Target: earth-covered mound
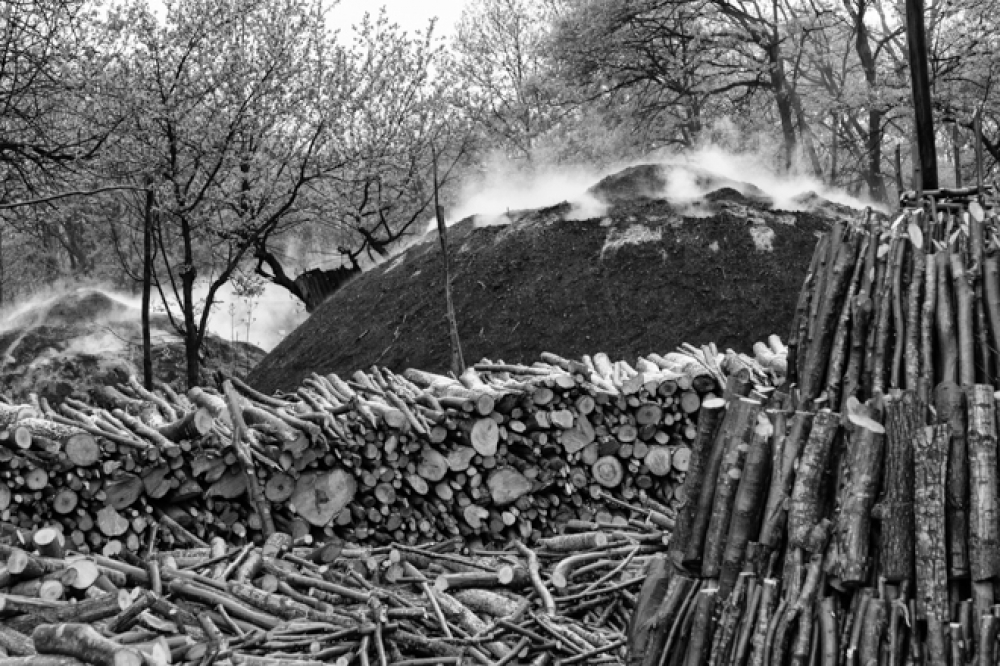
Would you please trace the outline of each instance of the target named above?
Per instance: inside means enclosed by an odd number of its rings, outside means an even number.
[[[465,360],[470,363],[485,357],[510,363],[534,361],[543,350],[574,358],[600,349],[615,358],[631,359],[652,351],[669,351],[681,343],[703,344],[714,340],[721,348],[750,349],[753,343],[788,326],[816,239],[839,216],[854,216],[860,213],[808,193],[782,205],[798,209],[783,212],[767,194],[753,186],[693,170],[663,165],[645,165],[628,169],[594,184],[584,205],[566,203],[544,209],[509,212],[499,218],[473,215],[448,229],[453,297]],[[449,338],[446,320],[441,253],[437,233],[429,236],[391,261],[362,274],[329,299],[253,369],[248,380],[262,390],[292,389],[312,372],[345,374],[376,364],[398,371],[411,367],[441,372],[449,368]]]
[[[70,395],[83,400],[94,386],[121,383],[132,373],[141,377],[142,355],[141,310],[127,298],[97,288],[80,288],[28,303],[6,313],[0,325],[0,388],[9,399],[24,400],[31,392],[57,404]],[[186,389],[185,345],[164,314],[153,314],[151,324],[154,373],[157,380]],[[202,350],[204,381],[211,381],[216,374],[242,376],[264,356],[264,352],[255,346],[208,336]]]

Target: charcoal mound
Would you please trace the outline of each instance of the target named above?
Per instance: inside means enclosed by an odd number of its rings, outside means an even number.
[[[773,332],[785,335],[816,239],[836,218],[859,213],[842,206],[817,205],[813,211],[774,211],[770,198],[752,186],[696,172],[694,176],[709,192],[694,203],[663,198],[672,167],[647,165],[630,168],[597,183],[589,192],[607,207],[592,218],[569,202],[539,210],[507,212],[508,225],[469,217],[449,229],[453,298],[466,362],[483,359],[532,363],[543,350],[574,358],[600,351],[628,360],[647,353],[669,351],[684,342],[744,350]],[[345,374],[377,364],[399,372],[410,367],[445,373],[450,365],[440,244],[435,233],[390,261],[359,276],[335,294],[259,363],[247,380],[264,391],[291,390],[312,372]]]
[[[139,375],[142,362],[141,310],[128,299],[100,289],[88,287],[67,291],[26,304],[7,313],[0,322],[0,385],[8,399],[25,400],[31,392],[57,405],[67,397],[87,399],[93,387],[122,383],[131,374]],[[154,372],[157,380],[186,389],[186,365],[183,341],[164,314],[154,314],[151,319]],[[220,374],[242,376],[264,357],[264,352],[254,345],[228,341],[209,334],[203,346],[203,380],[209,380]]]

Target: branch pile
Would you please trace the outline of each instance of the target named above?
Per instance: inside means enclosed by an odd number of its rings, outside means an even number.
[[[531,367],[483,362],[457,380],[412,369],[401,376],[376,367],[348,378],[314,375],[293,393],[268,397],[233,379],[225,395],[198,387],[181,396],[165,385],[148,392],[134,378],[126,385],[101,390],[91,405],[69,399],[55,410],[43,401],[22,405],[0,404],[0,524],[7,532],[54,524],[64,532],[73,550],[106,554],[139,553],[154,526],[161,526],[167,546],[205,546],[214,535],[233,543],[261,542],[275,530],[320,542],[336,538],[355,543],[414,543],[461,537],[472,547],[518,539],[533,543],[571,520],[626,525],[629,507],[643,506],[643,519],[669,530],[676,490],[687,469],[700,405],[713,399],[730,372],[768,382],[773,373],[753,358],[688,346],[679,352],[639,359],[636,369],[600,354],[574,362],[549,354]],[[778,340],[760,349],[761,361],[781,370],[783,348]]]
[[[57,529],[40,529],[24,547],[0,546],[7,567],[0,568],[0,653],[5,664],[24,666],[165,666],[172,663],[262,666],[312,666],[355,663],[406,666],[426,664],[621,664],[628,622],[650,553],[662,547],[642,531],[572,532],[568,535],[541,540],[532,550],[517,541],[506,550],[459,555],[460,540],[423,547],[295,547],[289,534],[275,533],[261,546],[232,547],[216,538],[210,548],[145,552],[142,557],[67,554]]]
[[[904,211],[891,225],[870,219],[836,224],[819,242],[798,305],[789,341],[788,382],[769,396],[748,383],[728,391],[724,408],[703,404],[668,554],[659,556],[640,594],[629,639],[629,663],[649,666],[762,665],[996,664],[999,615],[995,587],[1000,580],[1000,514],[997,497],[997,383],[1000,378],[1000,242],[996,218],[986,216],[974,197],[946,198],[931,196],[922,209]]]

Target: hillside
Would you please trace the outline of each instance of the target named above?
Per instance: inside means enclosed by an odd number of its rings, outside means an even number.
[[[682,342],[709,343],[745,351],[772,332],[785,333],[817,236],[837,216],[857,213],[807,194],[794,203],[799,212],[775,211],[773,201],[754,187],[688,171],[683,175],[705,195],[691,202],[664,198],[675,172],[654,164],[630,169],[603,180],[590,190],[598,214],[567,203],[544,209],[510,212],[498,219],[467,218],[447,230],[453,262],[453,295],[466,362],[488,359],[532,363],[543,350],[573,357],[600,351],[625,360],[650,351],[669,351]],[[449,362],[440,244],[434,233],[395,259],[355,278],[274,349],[249,375],[249,381],[265,392],[292,388],[311,372],[348,374],[376,363],[400,371],[408,367],[445,371]]]

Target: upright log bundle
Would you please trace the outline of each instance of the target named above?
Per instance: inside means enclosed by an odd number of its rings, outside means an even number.
[[[752,387],[726,393],[724,406],[705,404],[669,550],[669,564],[651,569],[638,602],[648,615],[634,617],[629,637],[629,663],[637,665],[832,666],[924,664],[959,666],[996,663],[1000,605],[995,595],[1000,576],[997,415],[1000,383],[1000,220],[981,206],[980,191],[932,192],[889,222],[871,217],[835,225],[819,243],[799,300],[788,343],[787,382],[769,395]],[[750,430],[743,415],[752,403],[770,428]],[[729,568],[715,566],[720,547]],[[729,524],[728,533],[703,526]]]

